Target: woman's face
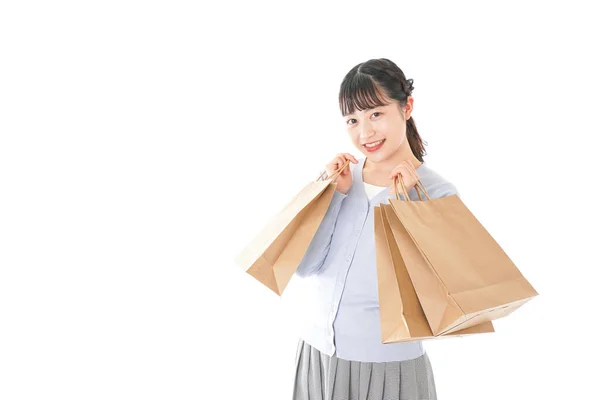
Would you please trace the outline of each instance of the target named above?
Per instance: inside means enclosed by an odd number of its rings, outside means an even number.
[[[381,161],[396,153],[406,140],[406,121],[400,109],[400,105],[396,100],[386,105],[355,112],[344,117],[347,129],[353,143],[365,156],[376,161]],[[412,109],[412,97],[408,97],[406,111],[406,118],[410,118],[410,113]]]

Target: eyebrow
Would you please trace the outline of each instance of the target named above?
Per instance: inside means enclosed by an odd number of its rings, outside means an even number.
[[[365,109],[366,110],[361,110],[364,111],[368,111],[373,110],[377,108],[384,107],[384,105],[380,105],[378,106],[377,106]],[[346,117],[350,116],[355,115],[356,111],[354,113],[348,114],[347,113]]]

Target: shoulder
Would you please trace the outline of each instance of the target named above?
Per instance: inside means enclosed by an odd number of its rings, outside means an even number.
[[[418,175],[430,198],[439,198],[455,194],[460,195],[455,185],[435,170],[430,167],[425,163],[417,171]]]

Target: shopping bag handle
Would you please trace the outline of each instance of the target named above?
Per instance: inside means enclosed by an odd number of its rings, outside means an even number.
[[[345,161],[345,162],[340,169],[335,172],[331,177],[331,179],[335,180],[340,173],[345,169],[348,164],[349,164],[350,160],[349,159]],[[321,173],[321,175],[315,180],[317,181],[321,180],[323,178],[323,180],[329,179],[329,177],[322,177],[325,175],[326,176],[327,176],[327,172],[326,170]]]
[[[402,189],[402,194],[404,195],[405,201],[411,201],[409,197],[404,183],[400,174],[398,174],[394,180],[394,191],[396,195],[396,199],[400,200],[400,194],[398,188],[398,183],[399,181]],[[423,201],[419,188],[424,193],[428,200],[431,200],[424,186],[420,180],[418,180],[415,186],[415,191],[416,189],[420,201]]]

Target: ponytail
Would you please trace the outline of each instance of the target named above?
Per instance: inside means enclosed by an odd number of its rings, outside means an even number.
[[[427,154],[424,148],[424,144],[417,130],[416,125],[414,121],[414,117],[411,116],[406,122],[406,133],[409,144],[414,156],[421,162],[423,162],[423,156]]]

